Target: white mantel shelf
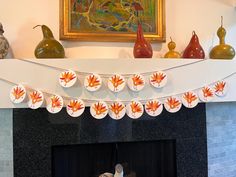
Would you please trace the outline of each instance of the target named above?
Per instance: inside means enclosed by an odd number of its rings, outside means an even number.
[[[224,78],[236,72],[236,60],[202,60],[188,59],[27,59],[28,62],[16,59],[5,59],[0,61],[0,108],[27,108],[27,103],[17,104],[18,105],[12,103],[9,98],[9,94],[10,90],[13,85],[2,80],[3,79],[16,83],[23,84],[32,88],[69,97],[76,97],[87,100],[102,100],[106,101],[115,100],[130,100],[135,98],[142,100],[163,97],[180,94],[189,91],[197,89],[215,82]],[[190,64],[182,67],[179,67],[166,71],[168,78],[168,83],[163,89],[156,89],[150,86],[148,82],[149,75],[145,74],[147,84],[142,92],[136,93],[130,91],[127,87],[120,93],[115,94],[108,90],[106,83],[107,78],[103,78],[103,85],[101,89],[95,93],[91,93],[85,90],[83,86],[84,75],[78,76],[79,82],[71,88],[64,89],[60,86],[58,81],[61,71],[50,67],[44,66],[47,65],[64,69],[70,69],[81,72],[104,74],[127,74],[152,72],[164,70],[177,66],[183,65],[186,64]],[[236,74],[226,79],[229,86],[229,90],[227,95],[223,97],[215,97],[213,102],[223,102],[236,101]],[[31,62],[36,62],[43,65],[39,65]]]

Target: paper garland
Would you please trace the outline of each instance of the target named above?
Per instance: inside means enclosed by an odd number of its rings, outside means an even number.
[[[188,108],[192,108],[196,107],[199,102],[199,99],[204,102],[209,102],[214,98],[214,94],[220,97],[227,93],[226,85],[228,84],[224,81],[220,81],[215,84],[214,91],[210,86],[206,86],[200,89],[198,95],[194,91],[189,91],[183,94],[180,99],[176,96],[171,96],[165,99],[164,104],[161,103],[162,102],[156,99],[147,101],[145,105],[145,111],[148,115],[152,117],[156,117],[162,113],[163,109],[163,105],[166,110],[171,113],[175,113],[179,111],[183,105]],[[90,107],[90,112],[92,116],[96,119],[101,119],[105,118],[108,114],[112,119],[119,120],[123,118],[126,114],[133,119],[137,119],[141,117],[144,113],[144,109],[142,103],[137,100],[133,100],[125,106],[121,101],[114,102],[108,105],[104,101],[100,101],[92,104]],[[73,99],[66,105],[67,113],[72,117],[79,117],[84,113],[85,107],[83,100],[79,99]],[[60,112],[63,107],[64,103],[63,98],[58,95],[52,95],[47,101],[47,105],[46,107],[49,112],[54,114]],[[29,93],[28,107],[32,109],[37,109],[42,106],[44,101],[44,97],[43,92],[38,90],[34,90]],[[19,84],[12,87],[10,93],[10,97],[11,101],[15,104],[22,103],[26,96],[26,89],[23,85]],[[220,90],[221,94],[217,93],[219,91],[218,87],[220,86]]]
[[[121,101],[113,102],[108,105],[103,101],[93,103],[90,107],[90,114],[96,119],[102,119],[109,115],[112,119],[119,120],[123,118],[126,114],[133,119],[138,119],[144,114],[144,107],[147,114],[152,117],[156,117],[162,113],[164,107],[169,113],[175,113],[179,111],[183,105],[187,108],[193,108],[197,106],[199,102],[199,99],[204,102],[211,102],[215,95],[219,97],[225,96],[228,90],[228,85],[226,81],[218,81],[212,86],[207,86],[200,88],[197,95],[195,92],[191,91],[181,94],[181,100],[176,94],[166,98],[162,103],[158,99],[147,100],[143,108],[142,103],[138,100],[133,100],[125,106]],[[85,107],[83,100],[77,99],[72,99],[66,106],[67,113],[72,117],[79,117],[84,113]],[[102,85],[102,78],[97,74],[90,74],[84,78],[84,86],[89,92],[94,92],[100,89]],[[108,88],[115,93],[122,91],[126,84],[125,78],[121,75],[115,74],[108,78]],[[22,103],[25,99],[27,93],[25,87],[21,84],[12,87],[10,91],[10,100],[15,104]],[[54,114],[60,112],[64,105],[63,97],[55,94],[48,99],[46,107],[49,112]],[[77,82],[77,76],[75,72],[71,70],[67,70],[60,73],[59,82],[62,87],[67,88],[71,87]],[[32,109],[37,109],[43,106],[44,100],[43,91],[35,90],[29,93],[28,107]],[[156,88],[163,88],[167,83],[167,74],[162,71],[158,71],[151,74],[149,78],[150,85]],[[135,92],[141,91],[145,85],[145,78],[139,74],[134,74],[128,79],[127,84],[129,89]]]
[[[108,78],[107,84],[108,88],[113,92],[118,92],[122,91],[125,87],[126,83],[124,76],[117,74],[115,74]],[[88,91],[93,92],[98,91],[102,85],[102,79],[100,75],[96,74],[92,74],[87,76],[86,76],[84,80],[84,86]],[[75,72],[71,70],[67,70],[62,72],[61,71],[59,78],[59,83],[62,87],[66,88],[70,88],[71,87],[75,84],[77,80],[77,76]],[[140,74],[134,74],[127,80],[127,84],[130,90],[137,92],[142,90],[145,86],[146,82],[145,81],[145,77]],[[151,85],[156,88],[160,88],[164,87],[167,83],[167,75],[164,71],[159,71],[152,74],[149,79]]]

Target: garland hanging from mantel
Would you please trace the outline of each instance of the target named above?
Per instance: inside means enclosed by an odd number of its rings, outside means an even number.
[[[183,105],[188,108],[194,108],[198,104],[200,99],[203,102],[209,102],[216,96],[224,96],[227,92],[228,84],[225,80],[235,74],[235,72],[217,81],[213,82],[204,87],[196,88],[191,91],[163,97],[152,98],[143,100],[139,99],[125,100],[100,100],[82,99],[60,95],[48,91],[38,90],[31,87],[20,84],[14,83],[3,78],[0,78],[0,80],[7,82],[14,85],[10,91],[10,99],[15,104],[23,103],[28,95],[28,107],[32,109],[37,109],[43,106],[44,100],[46,100],[46,107],[49,112],[54,114],[60,112],[64,105],[65,105],[68,114],[73,117],[78,117],[82,115],[85,109],[85,101],[90,107],[90,112],[93,117],[97,119],[103,119],[107,115],[116,120],[122,119],[126,113],[130,118],[135,119],[140,118],[145,110],[148,115],[155,117],[161,114],[164,108],[169,112],[174,113],[179,111]],[[170,70],[205,61],[206,60],[202,60],[165,69],[161,71],[156,71],[134,74],[103,74],[82,72],[64,69],[23,59],[18,59],[21,61],[28,62],[47,67],[61,71],[58,84],[59,84],[63,87],[68,88],[73,87],[77,80],[77,76],[85,76],[84,83],[84,87],[90,92],[95,92],[100,89],[104,78],[107,78],[107,88],[115,94],[123,90],[127,84],[127,87],[133,92],[138,92],[142,90],[146,83],[144,76],[148,76],[149,80],[150,86],[158,89],[162,88],[163,90],[168,82],[168,75],[164,72]]]

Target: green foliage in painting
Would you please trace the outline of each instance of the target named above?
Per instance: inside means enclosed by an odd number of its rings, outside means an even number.
[[[155,32],[156,28],[156,19],[155,14],[156,4],[157,0],[136,0],[138,1],[130,0],[71,0],[71,7],[70,14],[71,12],[72,30],[83,32],[84,31],[89,32],[105,32],[109,31],[118,32],[136,32],[138,20],[141,19],[143,24],[143,30],[147,32]],[[139,6],[142,7],[143,11],[138,8]]]

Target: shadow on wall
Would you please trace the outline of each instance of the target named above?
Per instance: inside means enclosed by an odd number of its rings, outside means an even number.
[[[10,44],[10,47],[8,51],[8,53],[6,57],[6,59],[11,59],[15,57],[13,50]]]
[[[90,42],[70,41],[61,41],[61,42],[65,49],[67,58],[114,58],[127,59],[134,58],[133,56],[133,52],[134,42],[125,43],[119,42]],[[159,58],[160,56],[160,51],[162,50],[162,46],[166,44],[164,43],[152,43],[152,47],[154,52],[153,54],[153,58]]]
[[[236,1],[234,0],[213,0],[211,1],[216,1],[222,4],[224,4],[230,6],[231,6],[231,7],[236,5]]]
[[[14,41],[11,41],[10,45],[15,47],[13,48],[14,52],[14,56],[20,56],[26,58],[34,58],[34,51],[39,42],[41,41],[43,37],[40,28],[34,30],[33,27],[37,25],[32,21],[27,21],[19,28],[17,36]]]

